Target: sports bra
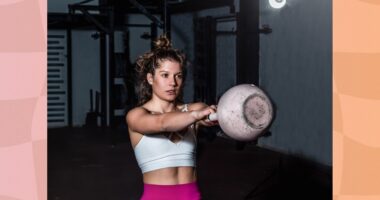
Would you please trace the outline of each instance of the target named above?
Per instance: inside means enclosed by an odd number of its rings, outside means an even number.
[[[180,140],[174,143],[168,137],[163,134],[148,134],[143,136],[135,147],[134,152],[139,166],[142,172],[143,173],[155,170],[169,167],[190,166],[195,167],[196,163],[195,164],[196,144],[195,127],[192,123],[182,134],[181,132],[182,137]],[[181,112],[187,112],[188,110],[187,105],[186,103]]]

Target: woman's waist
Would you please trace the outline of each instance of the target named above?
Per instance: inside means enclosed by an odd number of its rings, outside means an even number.
[[[152,171],[147,172],[143,174],[143,180],[145,184],[166,185],[174,185],[191,183],[196,181],[196,172],[195,167],[187,166],[181,166],[179,167],[171,167],[159,169]]]

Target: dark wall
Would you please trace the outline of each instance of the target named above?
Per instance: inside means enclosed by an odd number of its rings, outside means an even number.
[[[332,165],[332,2],[328,0],[308,1],[288,1],[286,6],[278,10],[270,8],[267,1],[260,1],[260,24],[269,24],[274,31],[268,35],[260,35],[260,85],[271,97],[276,108],[276,117],[270,129],[272,135],[260,138],[259,145],[291,154],[301,156],[326,165]]]

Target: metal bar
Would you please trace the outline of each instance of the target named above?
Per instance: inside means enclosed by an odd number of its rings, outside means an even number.
[[[151,23],[151,27],[150,25],[151,29],[151,50],[155,49],[154,48],[154,44],[153,42],[155,38],[156,38],[158,34],[156,33],[158,32],[157,29],[157,25],[155,23]]]
[[[171,13],[176,13],[194,12],[206,9],[221,7],[228,6],[230,7],[230,10],[234,10],[234,0],[205,0],[203,1],[185,1],[185,2],[170,6],[171,10]]]
[[[219,35],[236,35],[237,33],[237,31],[217,31],[216,34]]]
[[[91,14],[87,12],[88,11],[82,8],[79,8],[81,9],[77,9],[79,10],[83,13],[86,18],[87,19],[96,25],[100,30],[105,32],[108,33],[109,33],[109,30],[99,22],[92,16],[91,15]]]
[[[226,18],[222,19],[217,19],[218,24],[219,23],[228,22],[232,22],[236,21],[236,18]]]
[[[109,72],[108,76],[109,80],[109,86],[108,91],[109,89],[109,94],[108,99],[110,100],[109,103],[109,118],[110,126],[113,127],[115,126],[114,107],[115,109],[114,92],[114,86],[115,68],[114,43],[115,43],[114,38],[114,13],[113,9],[112,9],[108,11],[109,21],[109,34],[108,32],[109,39],[108,43],[109,47],[108,50]]]
[[[86,0],[78,3],[74,3],[73,5],[81,5],[95,0]]]
[[[163,28],[163,22],[153,15],[149,13],[147,9],[136,1],[137,0],[129,0],[129,2],[133,4],[138,9],[147,17],[152,21],[157,24],[160,28]]]
[[[168,5],[167,0],[163,0],[163,9],[162,9],[163,11],[161,16],[163,21],[163,32],[170,40],[170,19],[168,15]]]
[[[95,11],[106,10],[112,9],[108,6],[104,6],[88,5],[83,5],[71,4],[68,6],[72,7],[72,9],[76,10],[83,9]]]
[[[237,22],[237,62],[237,84],[248,83],[258,85],[259,83],[259,1],[243,0],[240,3],[240,11]]]
[[[166,23],[165,21],[167,30],[167,35],[170,40],[171,36],[171,17],[169,8],[167,4],[166,5],[165,7],[167,8],[166,11]]]
[[[49,14],[48,19],[48,26],[49,30],[52,29],[66,29],[69,22],[72,29],[76,29],[76,28],[92,30],[97,28],[97,26],[92,23],[92,21],[87,20],[84,15],[85,14],[75,14],[71,15],[71,22],[68,21],[68,15],[70,14]],[[148,28],[152,25],[148,24],[134,24],[130,23],[132,24],[115,24],[115,30],[119,30],[121,31],[125,30],[125,27],[137,27]],[[105,15],[95,14],[91,14],[92,17],[103,24],[107,23],[105,21],[106,17]]]
[[[100,32],[100,41],[99,39],[100,45],[100,72],[101,86],[100,90],[101,100],[100,112],[101,122],[101,127],[104,128],[107,126],[106,115],[107,101],[106,103],[107,97],[106,99],[107,89],[107,71],[106,52],[106,35],[104,32]]]
[[[236,14],[230,14],[232,15],[227,15],[214,17],[214,20],[215,18],[218,22],[218,20],[227,19],[232,19],[236,20]]]
[[[67,90],[68,88],[67,94],[67,98],[68,120],[68,125],[69,127],[73,127],[72,112],[72,29],[70,23],[68,23],[67,26],[67,41],[66,39],[67,45]],[[69,6],[69,10],[68,21],[70,22],[72,18],[73,11]]]
[[[126,24],[123,26],[130,27],[145,27],[143,28],[151,27],[151,25],[149,24]]]

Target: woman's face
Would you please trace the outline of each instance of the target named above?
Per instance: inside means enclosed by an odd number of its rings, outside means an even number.
[[[160,62],[160,66],[155,69],[155,75],[148,73],[147,78],[149,83],[152,87],[153,94],[161,99],[168,101],[174,101],[179,94],[182,88],[183,80],[183,76],[182,69],[179,63],[175,61],[168,60],[164,60]]]

